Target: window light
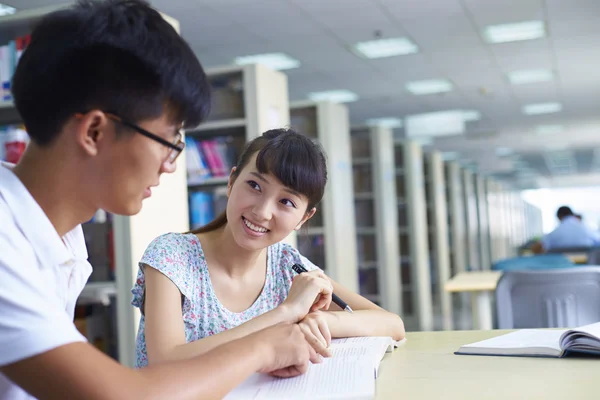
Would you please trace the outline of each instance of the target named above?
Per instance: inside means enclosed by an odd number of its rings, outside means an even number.
[[[257,64],[262,64],[274,70],[286,70],[296,68],[300,66],[300,62],[284,53],[265,53],[267,54],[262,54],[242,56],[235,58],[234,63],[238,65]]]
[[[407,38],[400,37],[398,38],[393,38],[381,39],[359,42],[352,46],[354,52],[361,57],[369,59],[373,59],[397,56],[410,54],[418,52],[418,46]]]
[[[545,26],[543,21],[526,21],[522,22],[508,24],[494,25],[486,27],[483,34],[485,40],[490,43],[502,43],[536,39],[545,37]]]
[[[339,102],[341,103],[357,101],[358,99],[358,95],[348,90],[330,90],[332,91],[313,92],[308,95],[309,99],[316,101],[326,101]]]
[[[453,87],[452,83],[446,80],[431,79],[433,80],[425,80],[409,82],[405,85],[407,90],[414,95],[424,95],[440,93],[452,91]]]

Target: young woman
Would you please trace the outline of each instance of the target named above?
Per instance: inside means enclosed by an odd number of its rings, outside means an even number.
[[[226,211],[206,226],[187,234],[169,233],[156,238],[148,247],[141,261],[137,281],[133,289],[133,305],[141,308],[142,314],[137,340],[137,366],[188,358],[208,351],[219,345],[281,322],[297,322],[317,354],[310,360],[315,362],[330,355],[328,348],[331,338],[359,336],[390,336],[397,340],[404,338],[404,326],[400,317],[384,310],[368,300],[336,283],[291,246],[282,242],[291,232],[298,229],[315,214],[317,204],[322,198],[327,179],[326,160],[321,148],[306,137],[291,130],[270,130],[247,144],[230,175]],[[333,291],[350,305],[354,313],[346,313],[330,301]],[[300,262],[309,272],[295,276],[291,266]]]

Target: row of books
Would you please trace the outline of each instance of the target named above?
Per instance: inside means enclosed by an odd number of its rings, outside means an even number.
[[[188,178],[188,184],[201,183],[209,178],[216,177],[223,177],[228,176],[237,159],[237,151],[232,138],[227,136],[201,140],[190,137],[186,137],[186,163]]]
[[[29,44],[31,39],[31,35],[25,35],[12,40],[7,44],[0,47],[0,80],[2,83],[1,94],[3,102],[12,100],[11,85],[12,78],[18,62],[25,49]]]
[[[29,142],[29,137],[23,125],[6,125],[4,126],[0,126],[0,161],[7,161],[11,163],[17,163],[24,152],[26,147]]]

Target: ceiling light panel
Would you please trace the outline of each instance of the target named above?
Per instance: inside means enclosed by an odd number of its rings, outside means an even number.
[[[265,54],[259,54],[236,57],[233,62],[237,65],[262,64],[270,68],[276,70],[287,70],[300,67],[300,62],[297,60],[284,53],[267,53]]]
[[[401,37],[399,38],[390,38],[359,42],[353,46],[353,51],[361,57],[368,59],[374,59],[398,56],[417,53],[419,49],[417,45],[407,38]]]
[[[329,91],[314,92],[308,94],[308,98],[314,101],[329,101],[341,103],[352,102],[357,101],[359,97],[357,94],[348,90],[333,90]]]
[[[414,95],[424,95],[440,93],[449,92],[453,90],[453,84],[447,80],[439,79],[432,79],[430,80],[425,80],[408,82],[405,86],[408,91]]]
[[[514,71],[508,74],[508,78],[510,83],[514,85],[528,84],[533,83],[537,83],[551,81],[553,78],[553,73],[551,70],[543,69],[539,69],[537,70],[526,70]]]
[[[382,117],[380,118],[373,118],[369,119],[366,121],[367,125],[372,126],[382,126],[392,128],[400,128],[404,125],[402,119],[394,117]]]
[[[484,39],[489,43],[502,43],[537,39],[545,37],[546,35],[545,25],[543,21],[524,21],[524,22],[487,26],[483,33]]]
[[[562,104],[555,102],[550,102],[548,103],[540,103],[525,105],[522,110],[524,114],[529,115],[535,115],[555,113],[562,111]]]
[[[3,16],[13,14],[17,11],[16,8],[0,3],[0,16]]]

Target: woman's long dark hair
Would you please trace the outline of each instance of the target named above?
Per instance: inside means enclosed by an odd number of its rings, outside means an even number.
[[[322,200],[327,179],[327,169],[325,155],[320,145],[314,142],[309,138],[290,129],[274,129],[265,132],[245,145],[236,165],[236,170],[231,174],[232,185],[241,172],[247,165],[254,154],[258,153],[256,159],[256,169],[262,174],[272,174],[285,186],[307,197],[308,201],[307,213]],[[228,222],[225,210],[212,221],[206,225],[189,232],[194,234],[210,232],[220,228]]]

